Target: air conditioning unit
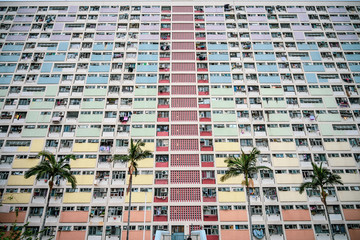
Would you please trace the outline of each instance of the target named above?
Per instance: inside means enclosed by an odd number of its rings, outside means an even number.
[[[161,193],[167,193],[167,188],[162,188],[161,191]]]

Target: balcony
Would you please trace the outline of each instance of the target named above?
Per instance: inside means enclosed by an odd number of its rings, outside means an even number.
[[[204,215],[204,221],[218,221],[218,216],[216,215],[205,215],[205,212]]]
[[[213,151],[213,146],[209,145],[201,145],[200,147],[200,151]]]
[[[202,184],[215,184],[216,182],[215,178],[202,178]]]
[[[168,151],[169,147],[167,146],[157,146],[156,149],[156,151]]]
[[[163,195],[161,196],[155,196],[154,198],[154,202],[168,202],[168,196],[167,195]]]

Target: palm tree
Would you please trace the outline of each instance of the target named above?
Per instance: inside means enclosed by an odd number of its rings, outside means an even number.
[[[128,163],[129,183],[127,190],[127,193],[129,193],[129,201],[128,214],[127,229],[127,233],[126,240],[129,240],[130,218],[131,209],[132,183],[133,175],[137,176],[137,170],[138,164],[137,162],[144,159],[150,155],[151,153],[150,151],[141,149],[145,146],[145,143],[140,140],[134,142],[131,138],[130,147],[128,150],[128,155],[116,155],[114,156],[114,160],[120,160],[120,161]]]
[[[241,150],[241,157],[230,157],[225,160],[225,163],[227,163],[228,171],[219,180],[223,182],[233,177],[240,176],[238,175],[244,174],[244,180],[240,183],[246,187],[246,191],[248,207],[248,214],[250,229],[250,239],[253,239],[252,232],[251,210],[250,209],[250,187],[254,187],[253,186],[252,174],[256,174],[260,169],[271,169],[265,166],[256,166],[257,160],[257,156],[261,153],[257,148],[253,148],[249,154],[245,154],[243,150]]]
[[[314,190],[320,190],[320,198],[323,204],[324,204],[326,216],[327,218],[330,231],[330,235],[331,239],[334,239],[333,232],[329,215],[327,207],[327,203],[326,199],[328,195],[328,194],[325,190],[326,187],[333,186],[336,184],[344,185],[343,184],[342,180],[341,182],[341,177],[337,174],[332,173],[331,171],[327,169],[322,167],[322,162],[319,167],[315,163],[311,163],[313,168],[313,175],[310,177],[312,178],[311,182],[306,182],[302,183],[299,190],[300,194],[304,192],[306,188],[310,188]]]
[[[74,155],[68,155],[64,157],[57,161],[55,156],[51,153],[47,151],[41,151],[37,155],[44,157],[44,161],[42,161],[37,165],[33,167],[26,171],[24,177],[27,179],[32,176],[36,175],[36,180],[40,180],[41,178],[46,177],[49,179],[48,184],[48,188],[46,205],[44,211],[44,215],[42,224],[39,232],[40,236],[40,239],[42,239],[46,218],[46,214],[48,209],[51,196],[51,192],[53,188],[54,184],[55,177],[61,177],[67,180],[71,184],[72,188],[76,188],[76,182],[77,184],[76,178],[72,174],[70,165],[66,162],[71,159],[76,160]]]

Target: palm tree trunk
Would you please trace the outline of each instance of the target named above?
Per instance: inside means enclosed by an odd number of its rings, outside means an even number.
[[[132,174],[130,174],[129,181],[129,202],[128,213],[127,228],[127,233],[126,240],[129,240],[130,221],[131,205],[132,189]]]
[[[322,196],[321,199],[324,205],[326,216],[328,221],[329,229],[330,239],[333,240],[334,240],[334,236],[333,231],[331,224],[331,222],[327,207],[326,197]]]
[[[51,192],[53,188],[53,182],[52,179],[49,183],[49,192],[47,194],[47,199],[46,204],[43,215],[43,220],[42,224],[40,228],[39,235],[39,239],[41,240],[44,234],[46,218],[47,212],[49,205],[51,197]]]
[[[250,197],[250,193],[249,188],[247,185],[246,188],[247,199],[248,207],[248,218],[249,224],[250,240],[254,239],[253,238],[252,233],[252,226],[251,211],[250,206],[251,208]]]

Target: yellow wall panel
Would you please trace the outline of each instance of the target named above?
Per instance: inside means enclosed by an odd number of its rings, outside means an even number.
[[[71,168],[94,168],[96,167],[97,159],[93,159],[83,158],[82,159],[70,160],[70,164]]]
[[[97,143],[74,143],[73,150],[73,152],[97,152],[98,150],[98,148],[99,144]]]
[[[44,139],[33,139],[31,142],[30,152],[39,152],[43,150],[45,141]]]
[[[153,168],[154,166],[154,158],[146,158],[138,162],[138,168]]]
[[[325,150],[340,151],[345,150],[349,150],[351,149],[349,143],[347,142],[325,142],[323,143]]]
[[[24,168],[22,169],[27,169],[35,166],[39,163],[39,159],[14,159],[12,166],[13,169]]]
[[[91,185],[95,182],[94,181],[95,176],[93,175],[75,175],[75,177],[77,181],[77,185]],[[67,183],[68,186],[70,186],[70,183]]]
[[[240,144],[237,142],[216,142],[214,143],[215,151],[218,152],[240,152]]]
[[[217,158],[215,159],[216,167],[227,167],[227,164],[223,161],[227,158]]]
[[[296,150],[296,146],[294,142],[271,142],[270,141],[269,146],[272,151],[294,151]]]
[[[146,142],[144,147],[141,149],[146,150],[153,152],[155,148],[155,143]]]
[[[301,184],[303,181],[302,175],[300,174],[275,174],[276,183],[279,184]]]
[[[17,148],[17,152],[28,152],[30,148],[25,146],[23,147],[19,147]]]
[[[91,193],[89,192],[79,192],[67,193],[68,192],[64,193],[63,203],[90,203],[91,199]]]
[[[30,202],[31,197],[31,193],[5,193],[3,196],[3,198],[2,203],[7,204],[14,204],[18,203],[25,204]]]
[[[33,176],[27,179],[25,179],[23,175],[10,175],[8,181],[8,186],[31,186],[33,185],[35,180],[35,176]]]
[[[360,200],[360,191],[338,191],[338,196],[340,201],[346,201],[355,202],[359,202]]]
[[[299,160],[296,158],[273,158],[272,161],[274,167],[295,167],[299,166]]]
[[[217,184],[235,184],[241,186],[241,184],[244,180],[244,178],[243,174],[240,175],[236,177],[233,177],[223,182],[220,181],[220,178],[224,175],[222,174],[217,174]]]
[[[132,203],[145,203],[145,192],[132,192]],[[147,203],[151,203],[153,198],[153,193],[151,192],[147,192],[146,197],[146,201]],[[125,198],[125,202],[129,202],[129,194],[127,194]]]
[[[278,191],[279,201],[284,202],[292,202],[290,201],[299,202],[305,202],[307,201],[307,197],[306,193],[300,194],[299,192],[293,191]]]
[[[354,159],[350,157],[340,157],[336,158],[329,158],[329,162],[330,166],[337,167],[349,167],[356,166],[356,163]]]
[[[360,183],[360,175],[358,173],[354,174],[347,173],[343,174],[338,174],[341,176],[341,180],[342,180],[344,184],[352,183],[356,184]]]
[[[234,202],[236,203],[241,202],[245,202],[246,200],[245,192],[218,192],[218,201],[221,202]]]
[[[134,174],[133,176],[133,185],[152,185],[154,181],[154,175],[137,175],[136,178]],[[129,175],[127,178],[126,184],[129,184]]]

